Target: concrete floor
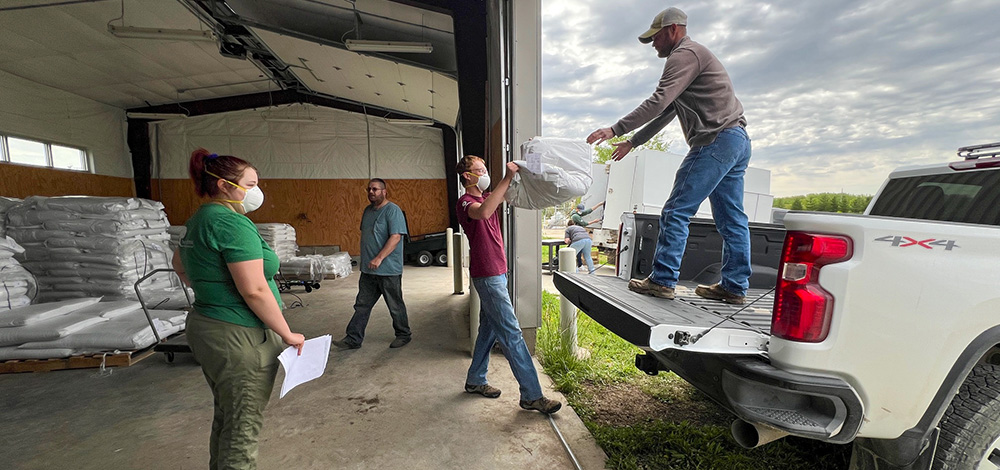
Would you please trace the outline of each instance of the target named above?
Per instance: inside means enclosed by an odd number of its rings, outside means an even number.
[[[332,469],[434,468],[455,469],[573,469],[573,463],[545,415],[519,409],[516,383],[502,354],[492,355],[489,380],[504,391],[500,398],[492,400],[464,393],[462,386],[470,360],[467,311],[468,295],[452,295],[451,271],[445,267],[407,267],[402,278],[414,341],[401,349],[387,349],[393,335],[389,316],[383,301],[375,307],[362,349],[332,352],[325,375],[292,391],[280,401],[275,386],[261,436],[259,468]],[[197,364],[184,354],[170,365],[158,354],[130,367],[109,369],[103,374],[93,369],[0,375],[0,468],[26,469],[198,469],[207,467],[209,431],[212,417],[212,397]],[[351,315],[358,278],[357,271],[350,278],[324,281],[321,289],[308,294],[296,289],[306,306],[286,312],[293,329],[310,337],[328,334],[339,340]],[[603,469],[606,457],[560,393],[553,391],[548,376],[540,375],[547,395],[564,402],[564,409],[552,416],[583,469]]]

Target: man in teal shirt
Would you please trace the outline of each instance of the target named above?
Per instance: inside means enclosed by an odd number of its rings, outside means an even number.
[[[344,349],[356,349],[361,347],[371,311],[378,299],[383,296],[391,316],[395,337],[389,347],[396,348],[404,346],[410,342],[411,336],[405,305],[402,298],[401,279],[403,263],[403,248],[402,237],[408,232],[401,208],[388,200],[385,180],[374,178],[368,182],[367,195],[370,204],[364,210],[361,225],[361,272],[355,306],[355,312],[346,329],[346,335],[342,340],[333,342],[338,347]]]

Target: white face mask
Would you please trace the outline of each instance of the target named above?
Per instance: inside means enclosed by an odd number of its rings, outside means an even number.
[[[489,188],[491,181],[489,174],[486,173],[480,176],[479,176],[476,184],[477,188],[481,191],[485,191]]]
[[[264,194],[259,186],[255,186],[246,191],[246,195],[243,201],[243,206],[246,213],[254,211],[262,206],[264,199]]]

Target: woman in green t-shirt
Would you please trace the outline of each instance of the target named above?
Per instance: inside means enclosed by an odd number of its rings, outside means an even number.
[[[277,287],[273,279],[280,265],[277,256],[261,237],[254,224],[245,214],[259,208],[263,201],[263,194],[258,186],[258,173],[252,165],[238,157],[212,154],[202,148],[192,153],[189,169],[198,196],[209,199],[186,223],[187,231],[173,260],[174,267],[183,281],[195,291],[194,309],[187,320],[187,339],[214,395],[215,410],[210,439],[210,469],[255,468],[259,434],[263,419],[263,412],[273,387],[278,365],[277,357],[285,345],[297,347],[300,353],[305,336],[291,331],[283,315]]]

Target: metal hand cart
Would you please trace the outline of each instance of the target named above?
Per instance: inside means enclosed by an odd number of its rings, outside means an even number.
[[[306,293],[308,293],[321,287],[320,283],[321,279],[310,279],[306,280],[288,279],[282,274],[279,272],[275,277],[276,284],[278,288],[279,293],[289,292],[292,286],[303,286]]]
[[[149,272],[138,280],[134,285],[135,292],[149,324],[153,332],[156,342],[153,347],[153,352],[161,352],[165,354],[167,362],[173,362],[176,353],[190,353],[192,352],[186,338],[185,333],[180,333],[171,338],[161,338],[156,328],[148,308],[140,290],[140,284],[155,274],[163,272],[168,272],[175,273],[188,304],[188,316],[193,309],[193,303],[187,288],[176,274],[175,269],[161,268]]]

